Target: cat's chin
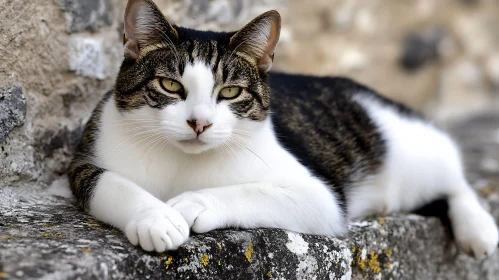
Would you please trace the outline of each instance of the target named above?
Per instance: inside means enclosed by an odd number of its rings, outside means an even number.
[[[183,152],[189,154],[199,154],[209,150],[214,147],[213,146],[209,144],[198,139],[193,139],[189,140],[185,140],[175,141],[173,144]]]

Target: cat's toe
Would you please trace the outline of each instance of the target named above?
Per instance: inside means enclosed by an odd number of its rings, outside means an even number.
[[[150,233],[154,247],[155,251],[160,253],[166,251],[168,247],[169,248],[173,248],[172,242],[170,238],[167,233],[166,223],[165,222],[167,221],[157,221],[150,229]]]
[[[150,232],[151,228],[154,224],[152,220],[146,220],[138,223],[137,230],[139,238],[139,243],[142,249],[149,252],[154,250],[154,246]]]
[[[131,221],[133,222],[128,223],[126,227],[124,232],[131,244],[135,246],[138,245],[139,241],[137,229],[137,224],[135,221]]]
[[[166,216],[167,220],[166,227],[166,232],[167,236],[171,242],[171,245],[168,245],[166,249],[169,250],[174,250],[187,241],[189,236],[189,226],[187,222],[179,212],[175,211],[167,214]]]

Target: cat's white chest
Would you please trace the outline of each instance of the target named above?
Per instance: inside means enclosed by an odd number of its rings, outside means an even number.
[[[121,119],[112,102],[108,102],[103,108],[100,134],[97,140],[97,160],[99,165],[108,170],[118,173],[134,182],[158,198],[165,200],[184,192],[222,186],[254,182],[269,175],[272,169],[269,165],[271,161],[270,154],[264,151],[257,151],[258,155],[251,151],[234,147],[230,149],[209,151],[200,155],[188,155],[174,147],[155,141],[153,137],[147,138],[141,135],[135,135],[135,131],[128,128]]]

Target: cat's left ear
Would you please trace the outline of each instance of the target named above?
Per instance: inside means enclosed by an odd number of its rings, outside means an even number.
[[[279,14],[276,10],[272,10],[258,16],[233,35],[230,40],[230,47],[234,50],[246,54],[250,59],[254,60],[259,69],[265,72],[269,71],[272,65],[276,46],[279,39],[281,24],[281,19]]]

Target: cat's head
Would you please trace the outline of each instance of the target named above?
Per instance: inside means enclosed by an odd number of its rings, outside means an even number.
[[[167,20],[151,0],[129,0],[125,15],[125,36],[124,41],[125,57],[118,76],[115,88],[115,104],[128,123],[135,125],[140,133],[154,137],[173,145],[187,153],[200,153],[230,143],[236,145],[253,134],[262,124],[269,112],[270,100],[270,90],[267,80],[267,74],[272,65],[274,51],[280,34],[280,15],[275,11],[269,11],[259,16],[236,32],[220,33],[187,29],[173,25]]]

